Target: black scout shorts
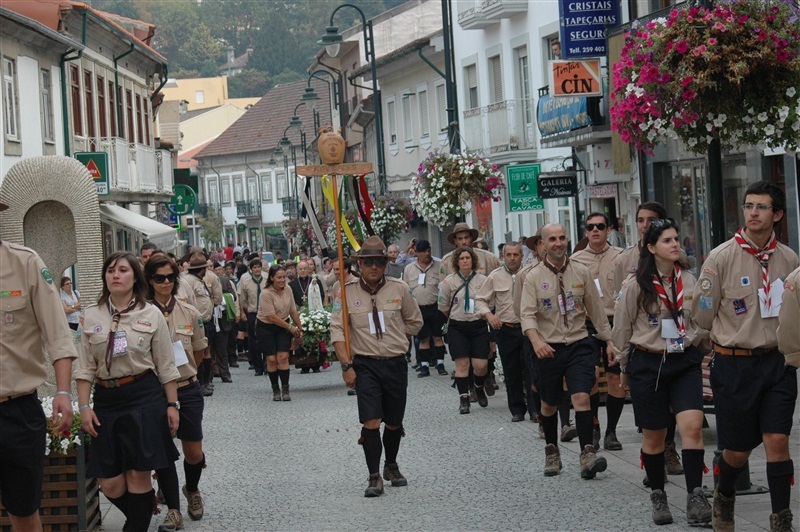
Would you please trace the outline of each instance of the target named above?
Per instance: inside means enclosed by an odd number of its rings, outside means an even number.
[[[474,321],[464,321],[450,320],[448,328],[448,345],[450,354],[452,359],[456,360],[460,358],[471,358],[487,360],[489,356],[489,335],[487,323],[484,319],[479,319]]]
[[[563,344],[550,344],[555,351],[554,358],[539,359],[533,351],[531,362],[532,367],[533,383],[538,389],[542,401],[552,406],[556,406],[560,404],[565,393],[563,383],[566,378],[567,392],[570,396],[579,393],[590,393],[595,383],[595,362],[594,339],[588,337],[569,345]]]
[[[258,351],[264,356],[271,356],[275,355],[279,352],[288,352],[291,347],[293,337],[285,328],[272,324],[267,324],[257,319],[256,324],[256,343]]]
[[[0,496],[3,505],[13,516],[26,517],[38,511],[41,502],[47,426],[44,411],[36,393],[26,395],[0,403]]]
[[[204,408],[204,399],[199,381],[195,380],[192,384],[186,386],[178,389],[178,399],[180,403],[180,412],[179,427],[176,434],[177,438],[183,441],[198,442],[203,440],[202,424]]]
[[[743,452],[750,451],[762,443],[762,433],[790,434],[797,397],[797,368],[785,365],[785,358],[779,351],[775,350],[756,356],[737,356],[714,354],[711,364],[711,384],[714,395],[718,440],[720,448]]]
[[[408,367],[404,356],[400,356],[384,359],[356,355],[353,359],[353,368],[356,373],[356,386],[359,419],[362,424],[371,419],[382,419],[385,424],[391,426],[400,426],[403,422],[407,398],[408,374]]]
[[[425,340],[431,337],[442,337],[442,328],[447,319],[442,312],[438,310],[437,304],[432,304],[432,305],[420,306],[420,309],[423,321],[423,325],[419,332],[415,335],[421,340]]]

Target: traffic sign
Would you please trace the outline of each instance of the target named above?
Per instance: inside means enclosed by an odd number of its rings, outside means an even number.
[[[512,165],[506,167],[507,185],[509,200],[510,212],[537,210],[544,210],[544,204],[538,193],[537,177],[541,171],[541,164],[529,164],[527,165]]]
[[[109,173],[108,154],[105,152],[77,152],[74,157],[85,166],[86,166],[96,186],[97,196],[105,196],[109,195]]]
[[[194,209],[197,203],[197,195],[189,186],[182,184],[176,184],[173,188],[174,194],[170,200],[167,208],[173,213],[179,216],[182,216],[191,213]]]

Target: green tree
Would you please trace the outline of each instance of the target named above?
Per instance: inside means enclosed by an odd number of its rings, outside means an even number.
[[[223,228],[224,222],[223,218],[213,205],[208,205],[207,216],[197,216],[197,220],[198,224],[201,228],[201,235],[207,244],[221,244],[223,241]]]
[[[234,76],[228,78],[228,93],[231,98],[260,97],[264,95],[274,85],[268,73],[252,69],[246,69]]]
[[[187,65],[183,59],[181,49],[188,38],[187,32],[191,33],[199,22],[196,4],[193,0],[170,0],[164,1],[142,3],[139,7],[140,11],[149,10],[149,18],[143,19],[156,25],[156,29],[153,44],[154,48],[168,59],[169,68],[172,73],[182,69],[187,70],[200,70],[202,62],[198,65]]]
[[[221,52],[219,42],[212,34],[208,26],[201,22],[197,26],[193,28],[181,49],[183,59],[182,64],[183,68],[200,70],[202,74],[204,69],[207,70],[207,66],[209,62],[217,63]]]

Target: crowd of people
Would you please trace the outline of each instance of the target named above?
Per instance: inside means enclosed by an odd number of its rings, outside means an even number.
[[[46,376],[45,348],[56,371],[53,426],[62,431],[73,418],[71,380],[76,380],[82,429],[93,438],[88,473],[97,478],[105,495],[126,517],[126,531],[148,530],[156,498],[169,509],[158,530],[184,529],[180,492],[186,497],[188,518],[201,520],[205,510],[199,485],[206,460],[202,445],[204,398],[213,394],[215,378],[232,383],[230,370],[245,353],[254,375],[268,377],[274,402],[290,401],[290,366],[294,359],[302,373],[321,371],[332,348],[349,394],[355,395],[362,428],[359,439],[369,473],[365,497],[381,496],[385,480],[395,487],[409,484],[397,464],[406,410],[409,367],[413,351],[417,378],[431,377],[431,369],[454,379],[459,414],[470,414],[471,402],[485,408],[495,392],[495,354],[499,355],[511,421],[534,420],[544,441],[544,477],[556,477],[563,471],[559,442],[577,438],[581,446],[579,476],[590,481],[609,467],[599,447],[612,452],[623,448],[615,433],[628,395],[642,436],[641,458],[651,492],[652,521],[659,526],[673,521],[664,487],[667,473],[684,475],[688,523],[733,531],[736,481],[754,447],[765,444],[772,511],[770,530],[792,530],[790,495],[793,467],[788,443],[797,395],[796,369],[800,363],[800,296],[798,255],[777,240],[774,229],[785,213],[785,192],[768,182],[757,182],[746,190],[743,208],[745,227],[708,254],[696,277],[687,262],[678,227],[659,203],[641,203],[636,214],[639,241],[625,250],[613,245],[612,220],[599,211],[585,217],[585,247],[571,251],[564,226],[547,223],[532,237],[504,243],[497,258],[468,224],[458,223],[446,237],[454,249],[439,260],[428,241],[413,239],[403,248],[372,235],[341,265],[317,247],[311,257],[301,248],[294,259],[265,264],[259,254],[228,247],[210,254],[197,247],[178,258],[145,243],[138,257],[121,251],[107,256],[102,269],[102,293],[96,303],[84,302],[68,276],[61,279],[59,291],[39,256],[28,248],[0,241],[0,299],[5,315],[0,341],[3,370],[0,380],[0,492],[15,529],[38,529],[46,421],[35,392]],[[715,470],[719,480],[710,503],[701,488],[704,470],[702,361],[710,354],[718,442],[723,451]],[[301,311],[331,308],[330,338],[316,358],[304,355]],[[599,422],[601,370],[607,383],[605,436]],[[185,484],[179,487],[175,438],[181,441]],[[679,455],[673,438],[677,429],[682,439]],[[158,493],[153,488],[151,472],[157,473]]]

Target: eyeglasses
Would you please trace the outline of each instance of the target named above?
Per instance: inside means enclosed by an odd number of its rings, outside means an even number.
[[[773,209],[773,205],[760,204],[746,203],[742,205],[743,211],[753,211],[755,208],[759,212],[765,212],[769,211]]]
[[[362,264],[367,267],[371,267],[371,266],[375,265],[379,267],[385,267],[387,263],[387,258],[365,258],[361,260]]]
[[[171,283],[175,283],[177,279],[177,275],[173,273],[168,275],[156,274],[152,275],[152,281],[158,284],[162,284],[168,281]]]
[[[586,225],[586,230],[588,231],[592,231],[596,228],[601,231],[605,230],[608,226],[604,223],[590,223]]]

